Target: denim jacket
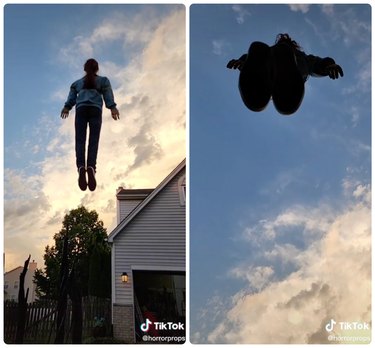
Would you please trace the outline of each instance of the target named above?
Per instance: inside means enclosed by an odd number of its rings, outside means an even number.
[[[104,98],[105,106],[109,109],[116,107],[113,93],[109,79],[106,77],[96,76],[96,81],[97,89],[84,89],[84,77],[76,81],[71,85],[69,94],[64,106],[70,110],[75,104],[77,109],[81,106],[94,106],[102,110],[103,102]]]

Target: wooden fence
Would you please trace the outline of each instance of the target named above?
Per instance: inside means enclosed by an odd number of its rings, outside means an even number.
[[[30,343],[34,344],[43,343],[54,343],[56,332],[57,301],[44,300],[28,304],[27,310],[25,330],[24,343]],[[83,318],[82,339],[83,343],[95,334],[93,330],[102,317],[105,329],[106,336],[111,336],[111,304],[110,299],[105,299],[93,297],[86,297],[82,299]],[[17,329],[17,314],[18,304],[15,302],[4,302],[4,341],[7,343],[14,343]],[[65,343],[71,343],[71,322],[72,308],[71,303],[69,300],[66,314]]]

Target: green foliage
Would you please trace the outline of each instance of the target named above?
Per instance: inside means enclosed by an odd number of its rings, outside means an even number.
[[[110,265],[110,248],[107,242],[107,234],[102,221],[100,221],[96,211],[88,211],[85,207],[81,206],[65,215],[62,225],[62,229],[54,235],[55,246],[46,246],[44,256],[45,270],[37,269],[34,276],[34,282],[36,283],[37,293],[40,298],[47,298],[58,299],[58,285],[63,249],[63,241],[65,236],[68,235],[68,253],[69,273],[74,268],[80,287],[83,296],[91,295],[101,297],[110,297],[111,286],[110,281],[110,276],[111,272]]]

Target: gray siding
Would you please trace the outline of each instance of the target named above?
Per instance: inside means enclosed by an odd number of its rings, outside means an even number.
[[[152,268],[162,270],[173,270],[177,269],[185,270],[185,253],[186,245],[185,241],[186,231],[186,222],[185,205],[181,205],[180,200],[180,194],[178,184],[181,177],[185,175],[185,166],[122,230],[118,233],[114,239],[114,259],[115,295],[114,302],[118,304],[133,304],[133,290],[132,267],[148,269]],[[121,283],[120,277],[123,272],[127,272],[129,276],[129,282],[126,284]]]
[[[137,206],[142,202],[142,199],[135,199],[131,200],[121,200],[118,202],[119,206],[119,218],[118,222],[120,222]]]

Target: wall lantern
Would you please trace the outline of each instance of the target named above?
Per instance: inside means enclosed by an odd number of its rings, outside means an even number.
[[[125,272],[123,272],[121,276],[121,279],[123,283],[127,283],[128,281],[128,274]]]

